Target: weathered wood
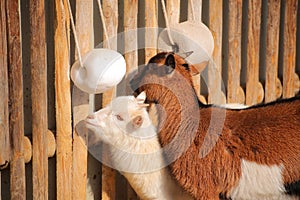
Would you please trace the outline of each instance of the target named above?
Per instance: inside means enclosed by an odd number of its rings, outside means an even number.
[[[23,138],[24,146],[24,161],[25,163],[29,163],[31,161],[32,157],[32,146],[30,141],[28,137],[24,136]]]
[[[281,97],[282,95],[282,84],[279,78],[277,78],[275,84],[275,95],[276,99]]]
[[[202,0],[189,0],[188,3],[188,20],[191,21],[200,21],[201,23],[202,15]],[[206,102],[206,101],[205,97],[200,94],[201,88],[201,73],[198,74],[193,76],[193,82],[197,95],[201,102]]]
[[[57,187],[56,189],[57,193],[57,199],[60,200],[68,199],[72,199],[72,131],[71,108],[70,79],[68,75],[70,66],[69,59],[69,42],[70,38],[69,34],[70,30],[69,18],[66,0],[64,0],[62,6],[62,0],[55,0],[56,17],[55,38],[55,90],[56,98],[55,96],[56,106],[56,127],[57,149],[57,165],[56,163],[57,173],[56,177]]]
[[[295,70],[296,56],[296,35],[297,17],[297,13],[298,1],[296,0],[288,0],[290,1],[285,1],[286,5],[285,6],[285,14],[284,19],[285,17],[284,26],[284,43],[283,70],[283,97],[286,98],[292,97],[295,95],[294,82],[295,84],[294,77]]]
[[[242,27],[242,8],[243,0],[229,0],[229,8],[228,15],[229,13],[228,36],[228,70],[227,93],[227,99],[228,103],[244,103],[244,97],[243,90],[241,90],[240,83],[241,61],[241,49]]]
[[[103,0],[102,2],[103,4],[104,18],[106,26],[107,32],[110,38],[109,39],[109,47],[114,50],[117,50],[117,39],[115,36],[117,35],[118,19],[118,1],[116,0]],[[102,199],[105,200],[115,199],[115,191],[116,193],[115,182],[116,172],[112,169],[103,165],[102,166]],[[116,89],[114,88],[103,93],[102,105],[103,107],[107,105],[116,95]],[[106,39],[104,35],[104,40]],[[104,47],[108,47],[108,46],[104,46]]]
[[[166,0],[166,9],[170,25],[171,24],[178,23],[180,18],[180,0]]]
[[[261,13],[261,0],[249,0],[248,11],[248,26],[247,59],[247,69],[246,92],[246,104],[249,105],[253,105],[259,103],[258,100],[258,95],[259,91],[257,91],[259,82],[259,65],[260,35]]]
[[[5,167],[7,166],[10,159],[10,152],[9,129],[9,124],[8,117],[9,119],[8,102],[8,76],[7,43],[6,16],[5,1],[1,0],[0,3],[0,18],[1,16],[0,25],[0,32],[1,34],[0,43],[0,95],[1,93],[0,100],[0,105],[2,106],[0,112],[0,144],[1,148],[0,155],[0,169]],[[1,197],[1,193],[0,191],[0,195]],[[1,178],[0,181],[1,183]]]
[[[31,67],[31,74],[32,78],[31,83],[32,107],[32,138],[33,142],[32,167],[33,193],[33,199],[39,200],[40,199],[48,199],[48,162],[47,139],[48,124],[47,105],[47,62],[45,24],[45,19],[44,0],[38,0],[34,1],[30,1],[30,9],[31,47],[30,59]]]
[[[157,29],[158,25],[158,17],[157,10],[158,4],[157,0],[145,0],[145,47],[145,63],[147,63],[150,59],[152,57],[157,53],[157,41],[158,33]]]
[[[193,20],[196,21],[202,21],[202,0],[187,0],[189,1],[188,8],[188,20],[193,21]]]
[[[114,50],[117,50],[117,37],[116,39],[118,24],[118,1],[116,0],[103,0],[103,9],[107,33],[109,36],[109,45],[108,47],[105,41],[104,44],[104,48],[110,48]],[[116,95],[116,90],[117,89],[113,88],[104,93],[103,94],[103,99],[102,104],[103,102],[103,107],[107,105]],[[103,40],[106,40],[105,36],[104,36]]]
[[[0,93],[2,94],[0,98],[0,105],[3,105],[3,109],[1,109],[0,114],[0,144],[1,148],[0,157],[0,170],[3,168],[7,166],[10,159],[9,138],[9,131],[8,126],[9,128],[8,115],[8,74],[7,70],[8,66],[7,59],[7,53],[6,20],[5,1],[0,1],[0,18],[1,16],[0,25],[0,30],[1,34],[0,43],[0,77],[2,77],[0,80]],[[1,170],[0,173],[0,200],[2,199],[1,182]]]
[[[88,134],[87,136],[88,130],[86,129],[80,129],[80,133],[78,133],[76,127],[80,121],[84,119],[89,113],[89,94],[85,93],[79,89],[75,86],[73,86],[72,102],[73,108],[73,120],[74,124],[73,131],[74,129],[73,140],[73,159],[72,189],[73,199],[86,199],[87,171],[87,142]]]
[[[265,92],[265,102],[268,102],[276,100],[277,96],[276,95],[276,83],[278,76],[278,50],[279,42],[280,10],[280,0],[268,0],[267,33],[267,38],[266,36],[267,41],[266,48],[266,69]]]
[[[138,0],[124,0],[124,33],[125,39],[124,41],[125,45],[124,50],[125,48],[125,55],[124,55],[126,62],[127,70],[127,74],[136,69],[137,69],[138,65],[138,37],[137,33],[138,17]],[[137,195],[128,183],[127,184],[127,199],[137,199]],[[125,94],[123,95],[128,95],[127,91],[130,91],[130,88],[125,88]],[[129,87],[129,83],[128,82],[124,84]]]
[[[222,15],[223,11],[223,1],[221,0],[212,0],[209,5],[210,15],[210,19],[209,26],[211,31],[214,38],[214,51],[212,56],[212,60],[210,60],[209,65],[210,65],[208,69],[208,78],[209,82],[208,84],[209,92],[208,101],[209,103],[222,104],[226,103],[226,99],[225,96],[221,90],[222,83],[222,79],[221,75],[222,71],[222,30],[223,24],[222,26],[223,19]]]
[[[73,199],[86,199],[87,195],[86,187],[87,185],[87,156],[88,158],[87,149],[87,137],[88,129],[80,129],[81,133],[77,133],[75,128],[80,121],[84,120],[89,113],[90,108],[89,103],[89,94],[82,91],[75,86],[73,88],[72,100],[73,112],[73,170],[72,187]],[[80,46],[81,55],[83,55],[92,49],[93,49],[93,1],[80,0],[76,0],[76,33],[72,34],[77,34],[79,46]],[[78,55],[76,53],[76,59],[78,59]]]
[[[55,153],[56,149],[56,141],[54,135],[52,131],[48,130],[47,133],[47,154],[48,158],[53,157]]]
[[[294,93],[297,94],[298,94],[298,93],[300,89],[300,81],[299,76],[296,72],[294,75]]]
[[[125,52],[124,56],[126,61],[127,73],[131,72],[133,70],[137,69],[138,65],[138,36],[137,32],[138,18],[138,1],[136,0],[125,0],[124,3],[124,41],[125,45],[124,48]]]
[[[22,53],[20,22],[20,0],[11,0],[6,2],[7,19],[8,37],[8,50],[9,60],[8,64],[9,90],[10,111],[9,122],[9,130],[11,138],[11,152],[10,175],[10,191],[12,200],[26,199],[25,180],[24,146],[23,139],[24,126],[23,95]]]

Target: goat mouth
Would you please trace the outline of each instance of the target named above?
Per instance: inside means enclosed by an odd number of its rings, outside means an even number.
[[[85,123],[86,125],[96,127],[100,127],[100,126],[92,122],[87,119],[86,118]]]

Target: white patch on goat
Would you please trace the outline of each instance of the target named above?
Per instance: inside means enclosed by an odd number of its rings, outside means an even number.
[[[271,166],[258,164],[254,162],[247,161],[242,159],[241,164],[242,174],[239,181],[237,187],[232,190],[230,196],[234,199],[247,199],[251,200],[256,199],[256,200],[261,199],[281,199],[281,195],[282,196],[288,197],[284,194],[285,190],[284,187],[284,183],[282,177],[283,165],[273,165]]]
[[[220,107],[230,109],[244,109],[250,107],[248,105],[237,103],[227,103],[229,104],[224,104],[220,105]]]

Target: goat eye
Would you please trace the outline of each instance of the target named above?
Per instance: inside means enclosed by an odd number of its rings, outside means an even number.
[[[119,121],[123,121],[124,120],[120,115],[116,115],[116,117]]]

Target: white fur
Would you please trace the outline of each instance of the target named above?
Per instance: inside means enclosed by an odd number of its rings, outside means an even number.
[[[242,160],[241,163],[242,174],[238,184],[231,192],[230,196],[234,200],[238,199],[243,200],[254,200],[252,199],[261,200],[273,200],[293,199],[293,197],[285,195],[285,191],[284,184],[282,177],[283,165],[280,166],[276,165],[271,166],[256,164],[258,163]]]
[[[143,105],[145,98],[145,94],[141,93],[136,99],[132,96],[118,97],[111,102],[111,104],[90,116],[86,119],[87,127],[95,132],[96,137],[109,145],[112,154],[111,158],[115,168],[117,168],[126,178],[141,199],[174,200],[185,200],[192,199],[190,195],[186,194],[183,190],[171,176],[168,170],[165,166],[161,149],[157,136],[156,129],[152,124],[148,114]],[[132,120],[138,116],[142,116],[143,122],[141,126],[136,129],[132,129],[131,126]],[[123,121],[117,120],[122,117]]]
[[[229,104],[224,104],[220,105],[221,107],[231,109],[244,109],[250,107],[244,104],[236,103],[227,103]]]

